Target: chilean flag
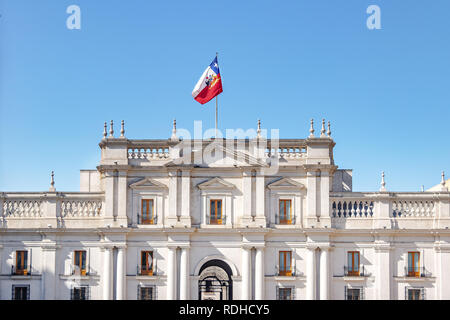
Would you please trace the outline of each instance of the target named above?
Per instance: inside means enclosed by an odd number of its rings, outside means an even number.
[[[194,88],[192,94],[195,100],[202,104],[206,103],[216,96],[222,92],[222,85],[220,73],[217,58],[216,56],[212,62],[206,69],[197,83]]]

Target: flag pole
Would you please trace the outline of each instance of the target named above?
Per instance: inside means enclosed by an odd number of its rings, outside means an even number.
[[[218,97],[216,94],[216,103],[215,120],[215,137],[217,140],[218,126]],[[216,52],[216,60],[218,56],[218,52]]]

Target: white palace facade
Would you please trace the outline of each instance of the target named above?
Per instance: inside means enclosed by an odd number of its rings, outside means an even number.
[[[101,161],[95,170],[80,170],[80,192],[57,192],[52,175],[50,190],[46,192],[0,192],[0,299],[104,299],[108,300],[137,299],[218,299],[229,300],[294,299],[298,300],[333,299],[450,299],[450,194],[444,180],[434,190],[421,192],[394,192],[386,190],[383,174],[380,190],[375,192],[352,192],[352,170],[338,169],[333,156],[334,141],[323,120],[321,133],[315,135],[312,120],[310,134],[306,139],[267,139],[262,137],[259,123],[256,138],[236,139],[179,139],[175,124],[170,139],[152,140],[129,140],[124,135],[123,121],[120,136],[115,137],[112,122],[108,136],[106,126],[100,143]]]

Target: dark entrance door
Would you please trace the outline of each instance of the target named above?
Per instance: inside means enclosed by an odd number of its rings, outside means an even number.
[[[232,291],[231,268],[224,262],[220,260],[211,260],[203,265],[200,270],[199,279],[198,291],[200,300],[232,300]]]

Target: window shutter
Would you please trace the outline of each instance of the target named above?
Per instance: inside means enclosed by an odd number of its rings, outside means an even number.
[[[16,263],[16,261],[17,251],[13,251],[12,254],[12,259],[11,272],[11,274],[16,266],[17,261]]]
[[[31,276],[32,272],[32,249],[31,247],[27,253],[29,255],[28,260],[29,272]]]
[[[91,252],[91,248],[87,248],[86,261],[86,266],[87,272],[90,276],[91,272],[90,260]]]
[[[137,287],[137,300],[141,300],[141,298],[140,291],[141,287],[139,284]]]
[[[345,286],[344,295],[345,295],[344,300],[347,300],[348,299],[347,292],[347,288],[349,287]]]
[[[75,274],[76,269],[75,266],[75,253],[73,249],[71,252],[71,260],[69,266],[69,275]]]

